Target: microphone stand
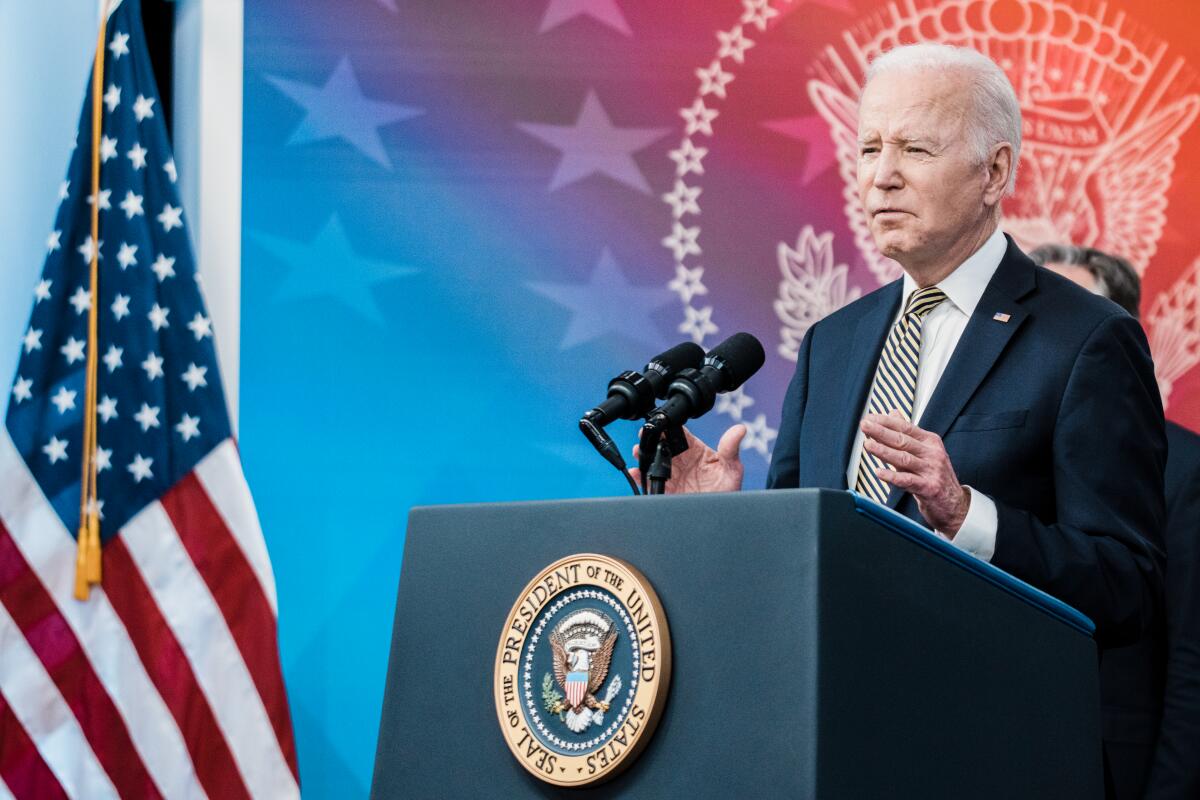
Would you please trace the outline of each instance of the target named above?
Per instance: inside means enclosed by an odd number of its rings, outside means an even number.
[[[666,483],[671,479],[672,469],[672,458],[687,450],[688,444],[681,425],[672,425],[663,429],[651,422],[643,430],[643,434],[640,444],[641,452],[647,453],[651,452],[649,448],[653,447],[653,455],[649,467],[642,470],[643,494],[650,495],[665,495]]]

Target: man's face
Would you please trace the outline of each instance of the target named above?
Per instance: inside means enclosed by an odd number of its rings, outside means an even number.
[[[882,73],[864,88],[859,110],[858,190],[876,245],[882,253],[909,268],[936,262],[985,219],[990,210],[983,205],[988,169],[973,158],[967,146],[967,115],[972,111],[966,78],[960,71],[919,68]]]
[[[1044,267],[1076,283],[1091,292],[1096,293],[1098,288],[1096,280],[1092,273],[1085,267],[1076,265],[1053,263],[1048,263]]]

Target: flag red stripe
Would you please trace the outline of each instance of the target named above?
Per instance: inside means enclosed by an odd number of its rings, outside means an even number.
[[[294,776],[299,780],[296,752],[285,691],[278,658],[276,619],[257,579],[240,547],[194,473],[189,473],[161,498],[161,502],[188,553],[221,610],[264,705],[282,752]]]
[[[197,681],[186,656],[162,615],[119,535],[103,546],[103,586],[110,603],[128,631],[131,641],[150,678],[176,722],[182,734],[199,782],[210,798],[248,798],[249,794],[211,708]]]
[[[40,755],[35,745],[1,693],[0,695],[0,777],[11,792],[18,798],[27,797],[45,798],[49,800],[68,797],[59,782]]]
[[[162,797],[132,743],[126,724],[88,660],[76,636],[48,593],[19,550],[6,527],[0,522],[0,598],[77,719],[99,762],[122,797],[157,798]]]

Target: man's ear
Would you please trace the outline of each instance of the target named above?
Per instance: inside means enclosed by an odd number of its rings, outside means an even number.
[[[990,206],[998,204],[1004,195],[1008,184],[1009,177],[1014,167],[1012,145],[1006,142],[1001,142],[992,147],[986,165],[986,175],[984,187],[984,202]]]

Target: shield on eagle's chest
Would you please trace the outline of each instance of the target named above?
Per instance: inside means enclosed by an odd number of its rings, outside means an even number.
[[[589,678],[589,673],[586,671],[572,671],[567,674],[565,688],[566,698],[569,706],[575,708],[580,706],[586,696]]]

